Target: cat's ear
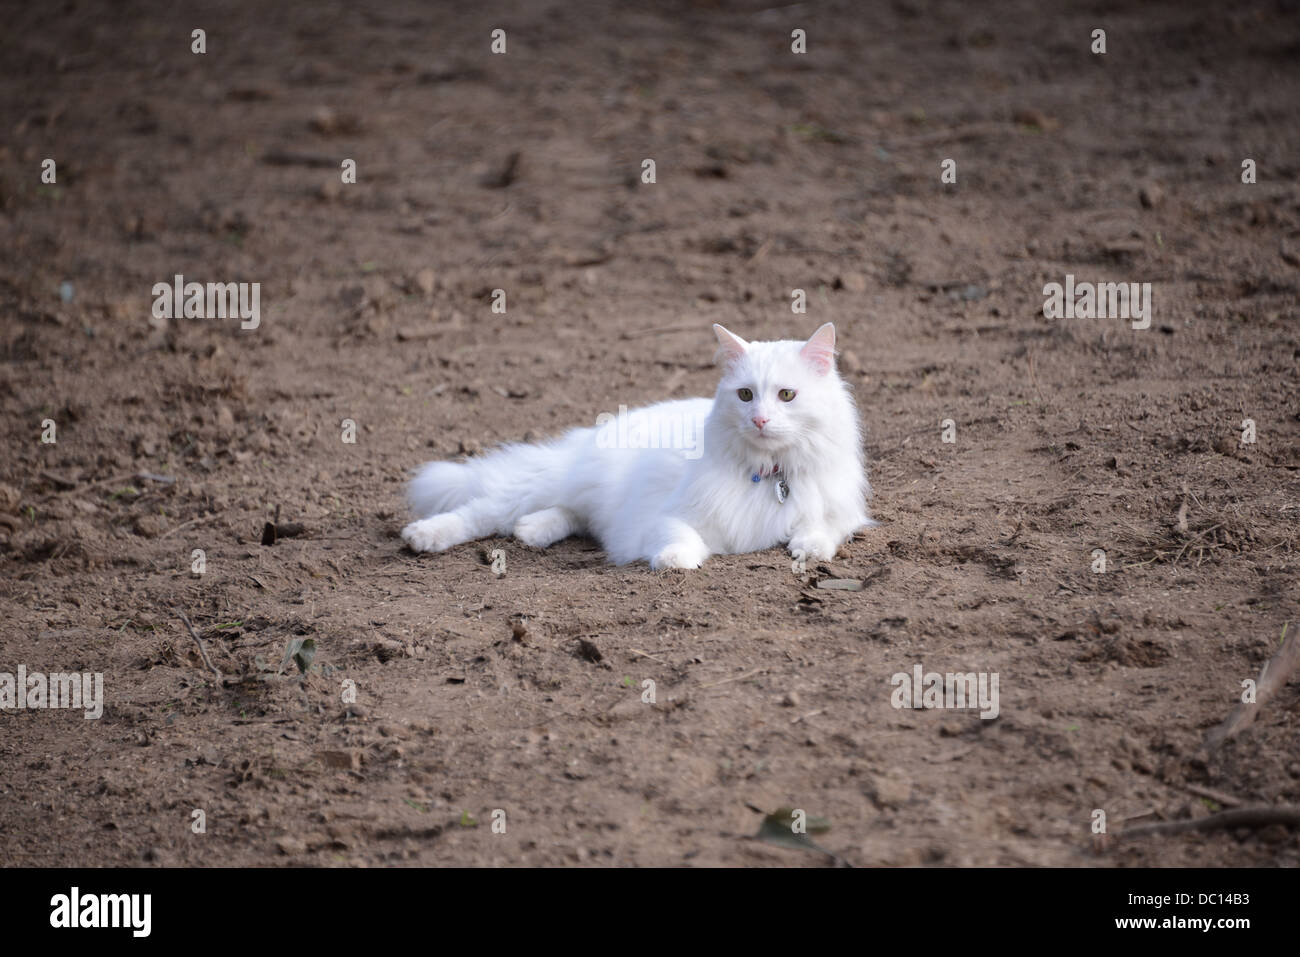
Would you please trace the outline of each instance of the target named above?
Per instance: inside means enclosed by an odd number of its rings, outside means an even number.
[[[714,323],[713,328],[719,344],[719,353],[728,367],[745,355],[748,345],[746,341],[735,335],[721,325]]]
[[[801,349],[800,354],[819,375],[826,375],[834,368],[835,342],[835,331],[833,323],[827,322],[820,327],[810,338]]]

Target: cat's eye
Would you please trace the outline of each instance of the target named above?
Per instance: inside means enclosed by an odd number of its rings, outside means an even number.
[[[779,391],[778,396],[782,402],[790,402],[796,397],[796,391],[792,389],[784,389]]]
[[[750,402],[753,398],[753,393],[751,389],[745,388],[738,389],[738,396],[742,402]]]

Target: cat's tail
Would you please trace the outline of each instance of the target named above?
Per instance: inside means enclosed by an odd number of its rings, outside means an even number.
[[[408,489],[408,499],[415,515],[420,518],[470,508],[476,524],[507,532],[520,517],[539,508],[563,504],[561,486],[577,435],[571,434],[567,442],[506,445],[461,463],[442,461],[430,462],[419,468]]]

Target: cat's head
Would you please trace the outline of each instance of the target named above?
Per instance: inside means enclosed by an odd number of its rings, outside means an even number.
[[[724,369],[715,398],[714,411],[724,426],[755,451],[767,457],[778,457],[781,451],[801,442],[805,437],[822,431],[828,417],[842,414],[844,387],[835,369],[835,331],[832,323],[825,323],[806,341],[747,342],[716,323],[713,327],[719,343],[719,355]]]

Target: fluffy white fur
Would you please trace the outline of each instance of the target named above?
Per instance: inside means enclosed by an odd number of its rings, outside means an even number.
[[[714,397],[669,401],[628,413],[626,433],[656,436],[678,430],[678,447],[610,447],[631,444],[665,445],[654,440],[619,443],[613,426],[578,428],[548,443],[507,445],[464,463],[432,462],[422,467],[408,489],[411,506],[419,519],[406,526],[401,536],[415,551],[436,551],[486,536],[509,534],[528,545],[544,547],[573,534],[589,534],[600,542],[614,563],[648,560],[653,568],[698,568],[710,555],[756,551],[782,544],[810,559],[829,559],[856,530],[870,524],[865,501],[870,494],[855,403],[834,365],[834,327],[828,322],[807,341],[747,342],[715,324],[724,370]],[[780,504],[773,487],[779,476],[787,481],[790,495]],[[754,483],[751,476],[771,473],[776,465],[781,473]],[[781,401],[781,390],[795,390],[792,401]],[[740,389],[752,390],[752,400],[742,401]]]

